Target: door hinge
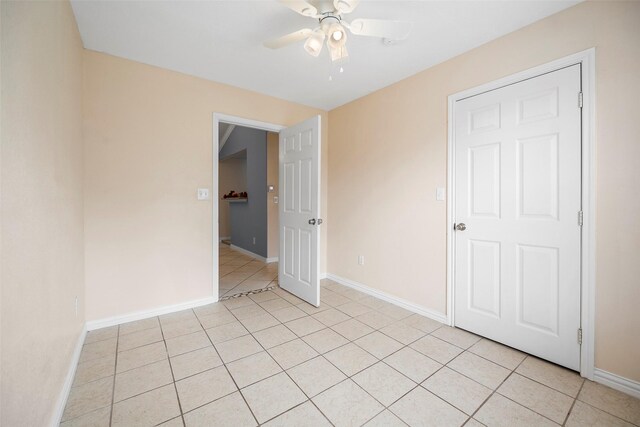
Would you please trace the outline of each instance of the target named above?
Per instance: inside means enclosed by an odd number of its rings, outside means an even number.
[[[578,224],[581,228],[583,225],[584,218],[583,211],[579,211],[578,214]]]
[[[582,345],[582,330],[580,327],[577,332],[577,336],[578,344],[581,345]]]
[[[579,92],[578,97],[578,104],[579,108],[583,108],[583,92]]]

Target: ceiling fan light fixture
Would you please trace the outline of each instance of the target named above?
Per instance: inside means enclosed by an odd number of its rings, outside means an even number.
[[[329,35],[329,39],[327,41],[328,46],[339,47],[345,46],[347,39],[345,28],[337,22],[330,25],[326,31]]]
[[[329,50],[331,58],[333,62],[348,58],[348,53],[347,49],[345,45],[339,46],[333,46],[329,44],[328,45]]]
[[[307,39],[304,45],[305,50],[311,55],[315,57],[318,57],[322,50],[323,45],[325,37],[324,33],[320,31],[316,31]]]

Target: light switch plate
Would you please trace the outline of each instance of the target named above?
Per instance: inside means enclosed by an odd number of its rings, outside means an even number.
[[[273,202],[274,204],[278,204],[279,203],[279,199],[278,196],[274,196],[273,198]]]
[[[436,200],[439,201],[444,201],[445,199],[445,188],[439,187],[438,187],[436,191]]]
[[[209,189],[207,188],[198,188],[197,193],[197,199],[201,201],[204,200],[209,200],[210,198],[209,193]]]

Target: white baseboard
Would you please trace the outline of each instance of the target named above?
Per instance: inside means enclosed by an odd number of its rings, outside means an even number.
[[[234,250],[254,258],[266,263],[278,262],[278,257],[266,258],[261,256],[250,251],[232,244],[230,246],[232,250]]]
[[[83,325],[81,333],[77,340],[64,383],[57,400],[53,418],[51,422],[51,427],[58,427],[61,421],[74,379],[78,363],[87,332],[86,325]]]
[[[326,273],[326,278],[334,281],[342,285],[349,287],[385,301],[436,321],[446,324],[448,324],[447,316],[445,314],[439,313],[413,303],[384,292],[380,291],[358,282],[335,275],[330,273]]]
[[[205,298],[172,305],[164,306],[142,311],[96,320],[86,322],[86,330],[90,331],[116,325],[133,321],[140,320],[161,315],[197,307],[217,302],[216,298],[210,297]]]
[[[597,382],[640,399],[640,382],[634,381],[617,375],[597,368],[595,368],[594,375],[594,380]]]
[[[320,273],[319,275],[319,279],[321,280],[329,278],[327,277],[327,273],[325,272],[326,273]]]

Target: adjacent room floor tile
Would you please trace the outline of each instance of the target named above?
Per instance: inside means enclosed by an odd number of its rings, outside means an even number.
[[[218,367],[184,379],[176,382],[176,386],[181,405],[183,412],[188,412],[200,406],[236,391],[237,389],[231,377],[224,366]]]
[[[174,386],[171,384],[114,404],[112,426],[121,426],[126,427],[130,426],[153,425],[163,422],[180,415],[180,409],[178,403]]]
[[[343,373],[321,356],[319,356],[296,366],[288,370],[287,373],[308,396],[312,397],[321,392],[346,379],[346,377]]]
[[[440,399],[428,391],[421,387],[416,387],[389,408],[395,415],[411,426],[427,426],[431,425],[448,426],[460,426],[468,419],[467,415]]]
[[[317,406],[335,426],[359,426],[371,419],[385,408],[351,380],[348,379],[321,393],[312,399]]]
[[[238,391],[207,404],[185,414],[184,419],[187,427],[235,426],[244,426],[249,427],[258,425],[257,423],[239,392]]]
[[[492,390],[444,366],[443,368],[427,379],[422,385],[431,392],[467,414],[472,415],[491,394]]]
[[[280,373],[245,388],[241,391],[259,423],[263,423],[268,420],[282,413],[307,400],[305,395],[285,373]]]
[[[394,369],[382,362],[379,362],[353,376],[352,379],[372,396],[385,406],[390,405],[416,386],[415,383]]]

